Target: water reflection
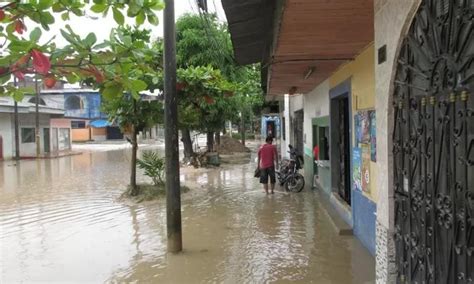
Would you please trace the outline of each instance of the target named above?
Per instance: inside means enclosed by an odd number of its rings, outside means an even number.
[[[254,164],[234,166],[225,165],[218,169],[183,170],[180,179],[194,189],[183,196],[183,209],[184,253],[177,255],[166,255],[165,201],[135,205],[127,204],[117,200],[128,181],[128,172],[130,157],[128,150],[100,152],[85,152],[81,155],[54,160],[7,162],[0,165],[0,282],[58,281],[63,282],[126,282],[193,283],[199,282],[252,283],[287,281],[322,283],[357,283],[372,282],[374,277],[374,261],[356,240],[349,237],[341,237],[336,235],[314,196],[309,192],[291,195],[278,190],[274,195],[266,196],[253,175]],[[147,181],[146,177],[139,175],[139,182]]]

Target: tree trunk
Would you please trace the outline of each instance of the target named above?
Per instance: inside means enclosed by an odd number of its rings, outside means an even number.
[[[220,135],[220,131],[219,131],[215,133],[215,139],[216,145],[220,145],[221,143]]]
[[[241,118],[241,139],[242,145],[246,146],[245,145],[245,127],[244,116],[242,113]]]
[[[181,140],[183,144],[184,148],[184,158],[186,162],[189,161],[191,161],[194,155],[194,154],[191,137],[190,130],[186,128],[185,128],[181,130],[182,135],[182,139]]]
[[[224,121],[222,129],[222,134],[225,135],[227,134],[226,121]]]
[[[214,132],[207,132],[207,146],[208,152],[213,152],[214,138]]]
[[[138,190],[136,182],[136,173],[137,153],[138,148],[137,137],[138,134],[134,126],[132,128],[132,137],[131,141],[132,147],[131,168],[130,183],[130,193],[133,197],[134,196],[138,195]]]

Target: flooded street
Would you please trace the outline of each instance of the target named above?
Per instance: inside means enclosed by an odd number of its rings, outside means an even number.
[[[183,195],[182,205],[184,253],[169,256],[166,252],[166,210],[164,200],[134,205],[119,199],[129,180],[129,166],[130,154],[128,148],[109,151],[84,151],[82,155],[50,160],[11,162],[0,162],[0,283],[33,282],[81,282],[198,283],[257,283],[297,281],[303,283],[374,283],[374,260],[355,238],[337,235],[314,193],[306,191],[288,194],[279,190],[273,195],[265,195],[253,175],[254,163],[242,165],[225,165],[218,169],[184,169],[180,180],[192,189]],[[151,182],[140,173],[138,182]]]

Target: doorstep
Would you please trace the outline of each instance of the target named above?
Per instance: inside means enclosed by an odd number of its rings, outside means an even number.
[[[334,201],[330,199],[327,195],[320,190],[317,189],[313,191],[317,195],[324,212],[328,215],[331,224],[339,236],[340,235],[353,235],[353,229],[351,225],[350,225],[341,217],[339,212],[335,209],[333,205]]]

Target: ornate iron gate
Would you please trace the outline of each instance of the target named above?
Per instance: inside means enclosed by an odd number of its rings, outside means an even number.
[[[474,0],[424,0],[416,14],[400,52],[394,89],[394,120],[393,147],[395,208],[395,241],[399,283],[474,283],[474,96]]]

